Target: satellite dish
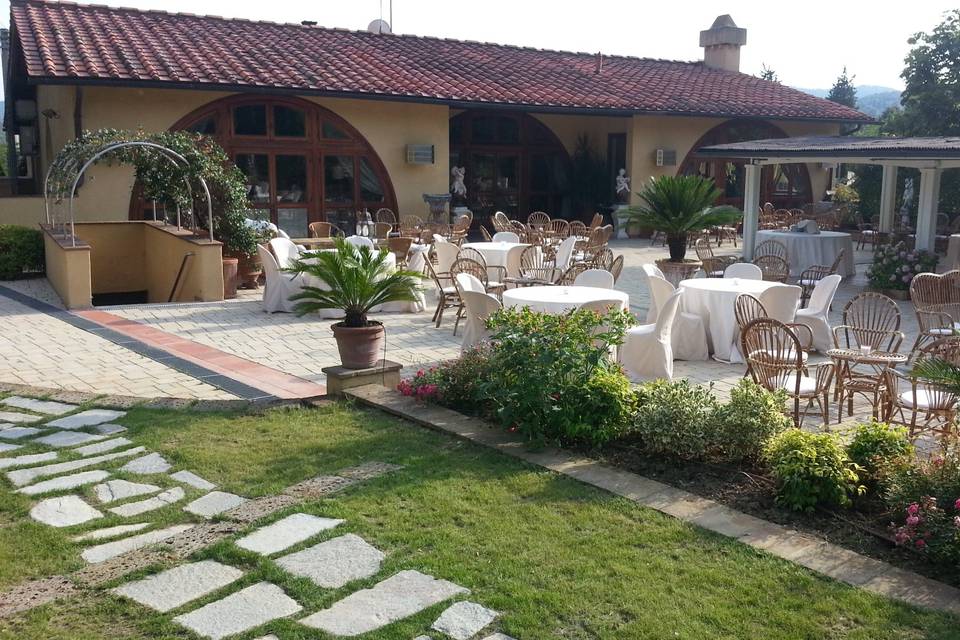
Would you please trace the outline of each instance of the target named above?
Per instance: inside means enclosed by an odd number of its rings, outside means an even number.
[[[369,23],[367,30],[372,33],[381,34],[388,34],[392,33],[390,25],[387,21],[380,19],[375,19]]]

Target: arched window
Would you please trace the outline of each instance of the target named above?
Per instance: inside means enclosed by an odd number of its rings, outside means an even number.
[[[246,177],[252,217],[271,220],[292,237],[307,237],[309,222],[328,220],[336,224],[349,234],[353,228],[356,212],[365,209],[374,210],[384,207],[396,210],[396,196],[388,175],[380,159],[366,140],[344,120],[328,110],[308,101],[292,98],[253,96],[236,96],[215,101],[189,114],[173,126],[172,130],[188,130],[215,137]],[[137,200],[131,218],[152,218],[152,205]]]
[[[732,120],[714,127],[698,140],[681,165],[677,175],[699,175],[713,179],[722,193],[719,203],[732,205],[743,210],[744,180],[744,164],[742,160],[707,159],[695,157],[696,150],[706,146],[763,139],[788,137],[786,133],[779,128],[767,122],[752,120]],[[761,173],[761,202],[771,202],[778,208],[798,208],[812,201],[812,190],[807,166],[803,164],[765,165]]]
[[[475,223],[483,223],[496,211],[502,211],[512,218],[524,219],[532,211],[543,211],[554,217],[567,217],[570,212],[570,159],[563,145],[546,125],[529,115],[517,112],[466,111],[453,117],[450,122],[450,167],[465,167],[466,200],[459,201],[455,198],[454,205],[465,205],[473,211]]]

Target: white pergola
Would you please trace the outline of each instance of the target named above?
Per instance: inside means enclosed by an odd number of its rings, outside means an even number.
[[[766,165],[816,162],[821,163],[877,164],[883,167],[878,230],[888,232],[893,228],[898,167],[919,168],[918,207],[915,246],[919,249],[934,249],[941,174],[944,169],[960,168],[960,137],[864,138],[848,136],[814,136],[759,140],[703,147],[696,153],[705,158],[740,160],[745,162],[743,242],[745,260],[752,260],[759,222],[761,169]]]

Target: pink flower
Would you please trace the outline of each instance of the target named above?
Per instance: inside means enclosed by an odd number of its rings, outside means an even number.
[[[954,523],[955,527],[960,528],[960,516],[955,516],[954,519]]]
[[[915,541],[915,546],[920,549],[921,549],[925,548],[926,544],[926,543],[923,539],[919,539]]]
[[[917,503],[913,503],[907,507],[907,513],[911,515],[915,515],[918,513],[919,509],[919,505]]]
[[[919,522],[920,521],[919,517],[915,515],[910,515],[906,520],[907,525],[912,526],[916,526]]]
[[[955,501],[954,506],[954,507],[956,510],[960,510],[960,498],[959,498]]]

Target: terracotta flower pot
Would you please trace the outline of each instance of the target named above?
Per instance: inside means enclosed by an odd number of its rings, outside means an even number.
[[[238,262],[237,274],[238,287],[246,289],[258,289],[258,280],[262,273],[262,266],[258,257],[255,253],[254,255],[237,255]]]
[[[383,351],[385,340],[385,334],[383,325],[379,323],[372,324],[366,327],[346,327],[341,323],[334,323],[332,328],[337,344],[343,367],[350,369],[364,369],[374,367],[383,356]]]
[[[222,259],[223,271],[224,293],[224,299],[230,299],[235,298],[237,294],[237,284],[238,258],[226,257]]]

